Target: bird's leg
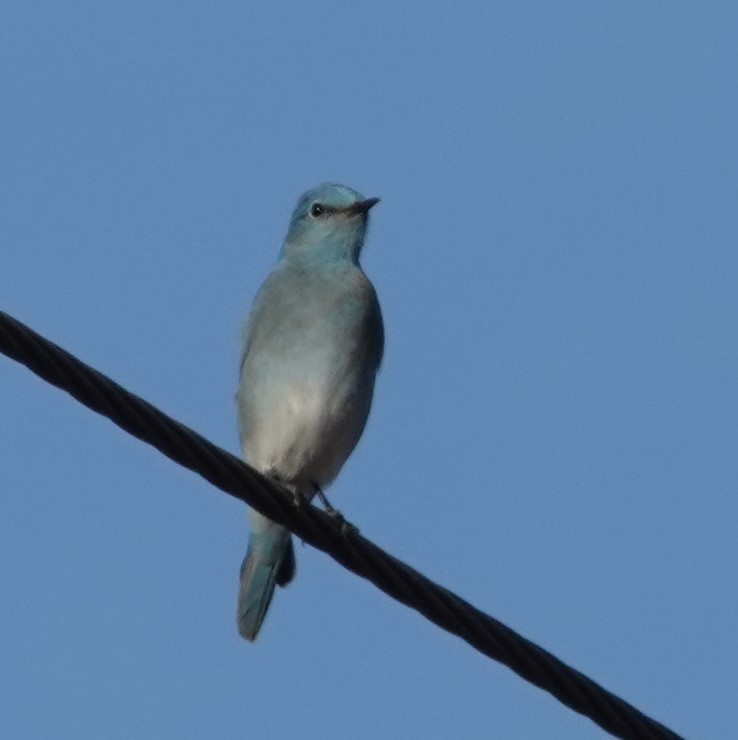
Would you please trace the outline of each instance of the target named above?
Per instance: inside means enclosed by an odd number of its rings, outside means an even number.
[[[343,535],[358,533],[358,528],[346,520],[342,513],[331,505],[321,488],[317,483],[313,482],[312,484],[314,493],[322,503],[327,514],[335,519],[341,526],[341,530]]]
[[[332,516],[343,520],[343,516],[340,511],[336,509],[331,505],[321,488],[316,482],[312,483],[314,495],[318,497],[324,508],[327,513]]]

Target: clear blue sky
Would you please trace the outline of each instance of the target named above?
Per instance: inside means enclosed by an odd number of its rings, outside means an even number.
[[[387,324],[387,354],[368,431],[331,492],[334,501],[364,534],[679,732],[696,739],[736,736],[738,501],[738,82],[736,2],[607,3],[577,2],[456,3],[70,2],[4,1],[0,6],[0,306],[222,446],[237,451],[234,402],[240,327],[254,293],[275,259],[295,199],[307,186],[334,179],[383,200],[374,212],[364,265],[378,288]],[[298,548],[298,579],[278,595],[257,644],[240,641],[234,623],[237,575],[248,532],[243,507],[0,356],[0,685],[0,736],[24,739],[373,738],[599,738],[597,727],[305,546]]]

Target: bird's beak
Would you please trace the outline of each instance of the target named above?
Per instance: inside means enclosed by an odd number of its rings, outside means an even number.
[[[375,197],[356,202],[346,210],[351,214],[365,214],[381,200]]]

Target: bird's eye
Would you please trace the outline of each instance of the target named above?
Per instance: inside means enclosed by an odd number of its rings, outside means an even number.
[[[325,207],[318,203],[315,203],[311,206],[310,213],[313,217],[318,217],[325,213]]]

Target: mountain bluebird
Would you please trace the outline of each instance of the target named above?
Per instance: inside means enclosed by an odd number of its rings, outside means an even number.
[[[246,327],[237,397],[240,440],[246,462],[277,480],[293,492],[296,498],[309,501],[333,481],[361,436],[369,414],[375,380],[382,359],[384,338],[382,318],[375,290],[359,264],[370,209],[379,201],[375,198],[365,199],[353,189],[334,184],[323,184],[303,194],[295,207],[277,264],[260,289],[254,301]],[[246,555],[241,568],[237,615],[239,634],[253,642],[259,631],[277,585],[286,586],[295,575],[295,556],[290,531],[252,510],[250,514],[251,533]]]

